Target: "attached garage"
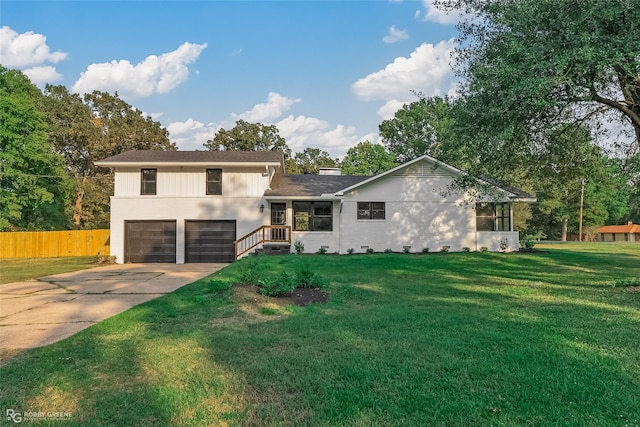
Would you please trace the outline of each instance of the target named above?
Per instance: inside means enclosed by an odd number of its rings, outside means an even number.
[[[150,220],[148,221],[125,221],[125,263],[176,263],[176,221],[163,221]]]
[[[185,223],[185,262],[196,263],[219,262],[225,263],[234,261],[235,257],[234,241],[236,240],[236,220],[187,220]]]

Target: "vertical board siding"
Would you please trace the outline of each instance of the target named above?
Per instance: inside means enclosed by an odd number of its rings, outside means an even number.
[[[73,256],[91,256],[100,254],[108,256],[110,252],[110,230],[66,230],[64,231],[7,232],[0,232],[0,258],[39,258]]]

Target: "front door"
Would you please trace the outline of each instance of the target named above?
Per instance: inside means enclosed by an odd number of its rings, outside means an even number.
[[[271,203],[271,225],[286,225],[286,203]],[[272,229],[272,239],[279,241],[286,240],[286,230],[280,229]]]
[[[271,225],[286,225],[286,203],[271,203]]]

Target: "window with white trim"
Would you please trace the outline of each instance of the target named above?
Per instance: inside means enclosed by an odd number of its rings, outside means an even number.
[[[157,169],[141,169],[141,190],[140,195],[156,195],[157,189]]]
[[[333,213],[332,202],[328,201],[294,201],[292,205],[293,209],[294,227],[294,231],[332,231]]]
[[[206,169],[206,195],[222,195],[222,169]]]
[[[357,202],[357,220],[385,220],[385,202]]]
[[[507,203],[476,203],[476,225],[477,231],[511,231],[510,203],[506,202]]]

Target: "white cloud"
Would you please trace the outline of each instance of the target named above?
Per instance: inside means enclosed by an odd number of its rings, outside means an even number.
[[[409,38],[408,34],[406,30],[400,30],[395,27],[395,25],[392,25],[389,30],[389,34],[383,37],[383,42],[388,44],[397,42],[401,40],[405,40]]]
[[[23,73],[28,76],[32,83],[39,85],[52,82],[61,80],[63,76],[56,71],[55,67],[51,66],[38,66],[29,68],[23,70]]]
[[[73,86],[72,90],[77,93],[88,93],[94,90],[112,91],[118,91],[123,98],[128,98],[148,96],[157,93],[166,93],[178,86],[188,78],[189,72],[187,65],[195,62],[203,50],[207,47],[207,43],[201,44],[196,44],[185,42],[174,51],[163,54],[159,56],[153,55],[148,56],[145,60],[135,65],[131,64],[128,60],[122,60],[90,65]]]
[[[291,148],[293,152],[300,152],[307,148],[318,148],[327,152],[333,157],[342,157],[350,147],[355,146],[358,142],[363,141],[363,138],[357,135],[355,127],[340,124],[332,128],[329,123],[323,120],[315,118],[302,116],[293,116],[291,115],[276,123],[281,135],[286,139],[287,145]]]
[[[43,64],[47,62],[56,63],[67,58],[67,53],[61,52],[51,52],[49,47],[46,43],[46,38],[44,35],[35,33],[30,31],[25,33],[19,34],[7,26],[0,27],[0,63],[9,68],[20,68]]]
[[[206,124],[190,118],[183,122],[175,122],[171,123],[166,127],[169,132],[171,142],[175,143],[180,150],[205,150],[204,144],[208,140],[213,139],[220,126],[214,123],[210,123]]]
[[[416,100],[413,91],[421,92],[426,96],[441,96],[452,93],[455,86],[454,76],[450,64],[450,56],[456,45],[453,39],[434,44],[424,43],[415,49],[408,58],[404,57],[399,57],[383,69],[373,73],[359,80],[352,85],[352,89],[358,98],[365,101],[382,100],[386,103],[377,113],[382,117],[388,117],[389,111],[399,105]]]
[[[388,101],[381,107],[377,111],[378,116],[385,120],[390,119],[394,117],[395,112],[402,108],[402,106],[408,101],[402,101],[394,99]]]
[[[260,122],[262,123],[277,119],[290,109],[292,105],[301,101],[299,98],[293,99],[281,95],[275,92],[270,92],[266,103],[257,104],[251,109],[238,115],[232,113],[232,117],[236,120],[241,119],[250,122]]]
[[[293,104],[301,102],[299,98],[288,98],[277,93],[270,92],[266,103],[256,105],[245,113],[239,114],[231,114],[232,120],[223,120],[218,123],[206,123],[190,118],[183,122],[173,122],[167,126],[170,136],[170,140],[176,144],[180,150],[205,150],[203,144],[214,137],[216,132],[222,128],[232,129],[239,118],[252,123],[259,122],[268,125],[275,125],[293,152],[300,152],[309,147],[316,148],[327,151],[332,157],[343,157],[349,148],[364,140],[375,142],[377,137],[372,133],[362,136],[357,136],[355,127],[339,124],[335,126],[330,125],[327,121],[311,117],[289,115],[283,118],[284,113],[288,111]]]
[[[425,12],[422,18],[423,21],[427,21],[434,22],[442,24],[457,24],[462,19],[463,13],[458,11],[451,11],[447,12],[434,6],[434,0],[423,0],[423,5],[425,8]],[[420,15],[416,12],[416,18]]]

